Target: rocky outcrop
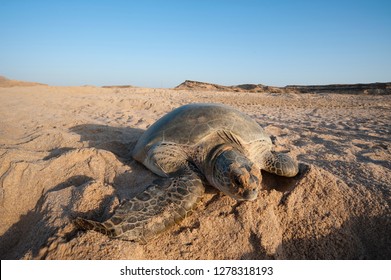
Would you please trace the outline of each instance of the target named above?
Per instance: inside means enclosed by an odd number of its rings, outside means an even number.
[[[246,84],[231,86],[225,86],[216,84],[194,81],[186,80],[186,81],[174,88],[179,90],[183,89],[184,90],[202,90],[221,91],[225,91],[246,92],[282,92],[281,88],[275,87],[267,86],[260,84]]]
[[[359,94],[378,95],[382,95],[391,94],[391,83],[370,83],[368,84],[344,84],[322,85],[311,85],[305,86],[291,85],[284,87],[287,91],[296,91],[300,93],[327,93],[350,94]]]
[[[216,84],[194,81],[186,80],[186,81],[174,88],[180,90],[196,90],[219,91],[251,92],[258,92],[262,93],[266,92],[273,93],[324,93],[347,94],[385,95],[391,94],[391,83],[380,83],[358,84],[343,84],[321,85],[310,85],[306,86],[302,85],[290,85],[283,87],[268,86],[260,84],[246,84],[231,86],[225,86]]]
[[[102,88],[134,88],[134,86],[130,85],[114,85],[110,86],[102,86]]]

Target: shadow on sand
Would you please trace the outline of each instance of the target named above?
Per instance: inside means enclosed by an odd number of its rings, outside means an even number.
[[[250,242],[253,248],[253,251],[242,256],[241,259],[281,259],[294,260],[298,259],[305,260],[356,260],[360,259],[375,260],[387,260],[391,259],[391,235],[387,233],[391,232],[391,223],[390,217],[353,217],[345,222],[341,227],[333,230],[330,234],[320,237],[284,239],[277,248],[275,254],[271,255],[267,254],[265,249],[261,245],[261,240],[254,232],[250,238]]]
[[[52,187],[44,194],[40,198],[33,209],[21,216],[19,221],[12,225],[0,238],[0,259],[19,259],[29,254],[32,258],[41,257],[40,250],[42,246],[48,246],[50,242],[61,228],[53,225],[53,214],[66,221],[70,221],[74,217],[80,213],[71,212],[74,202],[72,198],[68,205],[64,206],[61,213],[52,213],[47,207],[47,202],[49,194],[55,192],[60,191],[72,186],[79,188],[95,179],[81,174],[76,176],[71,176],[61,183]],[[148,172],[142,165],[135,162],[131,157],[131,152],[137,140],[144,131],[140,129],[125,127],[113,127],[104,125],[90,124],[83,124],[71,128],[69,132],[80,134],[80,142],[86,143],[86,147],[106,150],[114,154],[118,160],[125,164],[132,165],[132,170]],[[126,197],[129,192],[129,181],[138,175],[131,173],[119,174],[114,179],[113,187],[115,188],[117,197]],[[108,205],[112,204],[113,197],[105,197],[98,208],[90,212],[102,214],[101,218],[106,218]],[[53,149],[43,160],[47,161],[55,157],[59,157],[75,148],[63,148]],[[71,232],[67,238],[71,239],[77,232]],[[88,216],[94,213],[82,213]]]
[[[88,147],[99,149],[103,149],[111,152],[117,156],[121,161],[127,161],[131,160],[131,153],[138,139],[144,132],[144,130],[136,128],[126,127],[114,127],[105,125],[91,124],[84,124],[82,125],[78,125],[71,128],[70,132],[79,134],[81,136],[80,141],[87,143]]]

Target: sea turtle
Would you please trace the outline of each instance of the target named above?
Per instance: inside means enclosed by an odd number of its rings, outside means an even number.
[[[156,180],[141,193],[132,199],[122,202],[110,219],[102,223],[77,217],[75,222],[78,227],[84,229],[93,229],[114,238],[144,242],[181,220],[194,208],[204,192],[206,184],[213,186],[227,195],[239,201],[252,200],[256,199],[261,181],[261,169],[281,176],[292,177],[298,174],[298,162],[285,154],[275,152],[270,138],[254,119],[237,110],[222,104],[209,104],[197,103],[182,106],[165,115],[146,130],[137,142],[132,154],[133,158],[162,178]]]

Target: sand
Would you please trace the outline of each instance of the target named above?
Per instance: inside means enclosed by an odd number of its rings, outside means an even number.
[[[320,94],[207,92],[163,89],[27,86],[23,87],[0,87],[0,259],[391,259],[391,96]],[[157,119],[174,108],[190,102],[215,102],[228,104],[250,115],[269,133],[280,151],[286,151],[299,159],[301,172],[297,178],[280,180],[269,174],[263,173],[262,191],[255,202],[238,203],[210,187],[192,215],[146,244],[115,240],[93,231],[80,231],[74,227],[72,220],[76,215],[102,221],[110,217],[120,201],[141,192],[156,176],[129,157],[139,136]]]

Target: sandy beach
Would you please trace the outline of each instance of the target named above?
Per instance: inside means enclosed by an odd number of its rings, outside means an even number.
[[[80,87],[18,86],[0,88],[0,259],[391,259],[391,95],[357,95],[326,93],[318,94],[235,92],[138,88],[134,87],[104,88],[89,86]],[[121,200],[131,198],[158,177],[131,158],[130,154],[137,140],[146,129],[164,114],[181,105],[197,102],[224,103],[245,112],[259,123],[271,137],[279,151],[288,152],[300,161],[300,174],[297,178],[281,180],[263,171],[262,191],[256,201],[239,203],[210,187],[192,215],[146,244],[111,239],[97,232],[78,230],[71,221],[78,216],[103,221],[110,217]]]

